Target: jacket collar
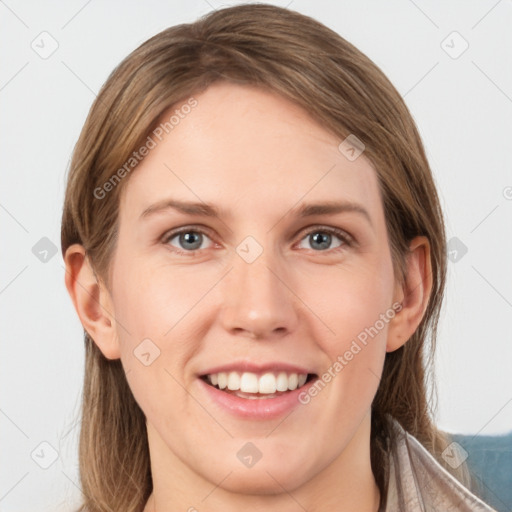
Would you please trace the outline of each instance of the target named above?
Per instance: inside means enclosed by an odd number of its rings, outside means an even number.
[[[392,429],[393,433],[389,461],[389,474],[386,506],[384,512],[496,512],[468,490],[453,476],[440,465],[435,459],[420,443],[417,439],[405,431],[395,419],[391,418]]]

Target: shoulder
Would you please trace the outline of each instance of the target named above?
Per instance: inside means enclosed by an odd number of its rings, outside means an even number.
[[[446,471],[422,445],[418,440],[403,429],[397,421],[391,418],[393,443],[390,452],[390,467],[388,483],[388,491],[386,511],[428,512],[432,511],[489,512],[496,512],[487,505],[460,483],[456,478]]]

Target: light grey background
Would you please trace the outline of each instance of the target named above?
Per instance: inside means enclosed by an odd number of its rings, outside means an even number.
[[[79,497],[76,446],[83,367],[82,328],[65,289],[63,262],[60,252],[60,217],[69,158],[94,96],[113,68],[144,40],[171,25],[188,22],[223,4],[213,0],[179,1],[88,1],[48,2],[0,0],[0,96],[1,108],[0,129],[1,155],[0,222],[3,260],[0,269],[2,353],[0,360],[0,511],[69,510]],[[403,0],[386,1],[285,1],[270,2],[313,16],[342,35],[375,61],[393,82],[406,101],[420,129],[438,186],[447,221],[447,228],[452,250],[446,302],[440,330],[437,372],[439,395],[438,425],[451,432],[493,434],[512,429],[512,350],[510,321],[512,310],[512,157],[510,153],[512,130],[512,2],[508,0],[434,2]],[[45,236],[59,249],[54,257],[36,245]],[[52,55],[46,56],[56,42],[59,46]]]

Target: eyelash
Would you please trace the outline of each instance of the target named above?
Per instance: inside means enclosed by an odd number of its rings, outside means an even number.
[[[339,246],[333,249],[314,251],[320,253],[327,253],[338,252],[344,249],[346,247],[344,246],[351,247],[355,244],[354,238],[346,232],[338,228],[323,226],[317,226],[304,233],[300,241],[314,233],[327,233],[336,235],[343,243]],[[193,226],[187,226],[165,233],[161,240],[163,244],[169,247],[174,252],[188,256],[192,256],[204,249],[198,249],[190,251],[185,251],[169,245],[169,241],[182,233],[197,233],[205,235],[211,239],[212,238],[207,231],[199,227]]]

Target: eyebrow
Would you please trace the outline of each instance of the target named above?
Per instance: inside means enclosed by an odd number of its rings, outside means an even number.
[[[215,217],[219,218],[225,215],[225,211],[212,204],[201,202],[191,202],[172,199],[165,199],[154,204],[145,209],[140,216],[141,221],[156,214],[165,212],[172,209],[184,214],[208,217]],[[290,210],[299,218],[305,218],[320,215],[329,215],[347,212],[360,213],[372,226],[372,220],[367,210],[361,205],[357,203],[349,201],[328,201],[319,203],[302,204],[299,208]]]

